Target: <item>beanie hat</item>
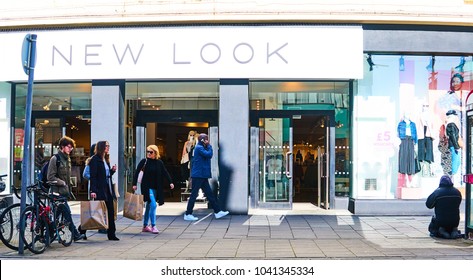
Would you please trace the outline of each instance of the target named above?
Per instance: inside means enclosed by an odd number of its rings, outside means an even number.
[[[454,110],[450,110],[446,112],[446,116],[455,115],[457,115],[457,112]]]
[[[200,135],[199,133],[198,140],[200,141],[204,140],[208,140],[208,135],[203,133],[201,133]]]
[[[453,186],[453,183],[451,179],[448,175],[445,175],[441,177],[440,181],[440,185],[447,186]]]

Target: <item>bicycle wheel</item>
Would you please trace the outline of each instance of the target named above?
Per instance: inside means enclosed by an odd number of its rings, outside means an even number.
[[[44,252],[47,246],[47,236],[49,233],[44,221],[39,217],[37,216],[37,212],[35,206],[28,206],[22,213],[20,222],[24,227],[24,231],[20,230],[20,235],[23,240],[25,245],[31,252],[36,254],[40,254]]]
[[[18,250],[20,237],[19,232],[20,212],[21,210],[20,203],[16,203],[7,207],[0,215],[0,239],[4,245],[13,250]]]
[[[55,224],[57,235],[58,242],[65,246],[65,247],[70,246],[73,240],[73,236],[72,232],[69,227],[70,226],[70,222],[66,219],[68,210],[64,204],[59,204],[56,206],[55,219]]]

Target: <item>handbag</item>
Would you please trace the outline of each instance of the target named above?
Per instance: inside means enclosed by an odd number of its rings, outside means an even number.
[[[91,201],[81,201],[81,213],[80,217],[81,221],[81,229],[85,230],[104,229],[108,229],[108,215],[106,206],[105,201],[97,200],[93,200]]]
[[[118,188],[117,183],[113,183],[112,187],[113,186],[114,193],[115,191],[116,198],[119,198],[120,196]]]
[[[137,221],[141,221],[143,218],[143,212],[144,204],[143,195],[139,194],[133,194],[126,191],[125,196],[123,212],[123,216],[130,219]]]
[[[415,161],[415,172],[416,174],[420,172],[421,170],[421,166],[420,162],[416,156]]]
[[[181,164],[184,164],[189,162],[189,155],[190,154],[187,153],[183,154],[181,160]]]
[[[144,173],[144,170],[147,162],[147,158],[145,161],[145,162],[138,175],[137,182],[137,183],[141,184]]]

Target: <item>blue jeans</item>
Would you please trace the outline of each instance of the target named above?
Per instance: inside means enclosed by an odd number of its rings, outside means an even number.
[[[149,219],[151,223],[151,227],[156,225],[156,210],[157,206],[156,199],[156,190],[154,189],[149,189],[149,196],[150,200],[146,202],[146,206],[143,221],[143,226],[147,226],[148,225],[148,221]]]
[[[220,207],[219,207],[216,199],[210,187],[209,182],[207,178],[192,178],[192,189],[191,194],[188,201],[186,215],[192,214],[196,199],[198,195],[199,189],[203,188],[202,189],[205,195],[214,211],[214,213],[218,213],[220,211]]]
[[[451,156],[452,160],[452,171],[451,169],[452,175],[453,175],[457,173],[461,163],[459,151],[455,150],[454,147],[450,147]]]
[[[77,236],[80,234],[75,225],[73,221],[70,207],[68,203],[67,202],[63,204],[66,206],[66,212],[64,213],[64,217],[67,222],[69,222],[69,228],[73,235],[73,236]]]

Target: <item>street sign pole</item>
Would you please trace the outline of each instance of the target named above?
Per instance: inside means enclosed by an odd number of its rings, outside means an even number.
[[[22,214],[26,206],[26,190],[27,186],[31,185],[31,170],[29,162],[29,158],[31,145],[31,123],[32,107],[33,93],[34,71],[36,59],[36,42],[37,34],[27,34],[24,39],[22,50],[22,62],[23,68],[28,77],[28,85],[26,102],[26,106],[24,130],[24,143],[22,164],[21,173],[21,200],[20,209]],[[19,241],[19,248],[18,250],[19,254],[23,254],[24,250],[24,243],[21,235]],[[25,225],[20,222],[20,232],[24,233],[25,229]]]

